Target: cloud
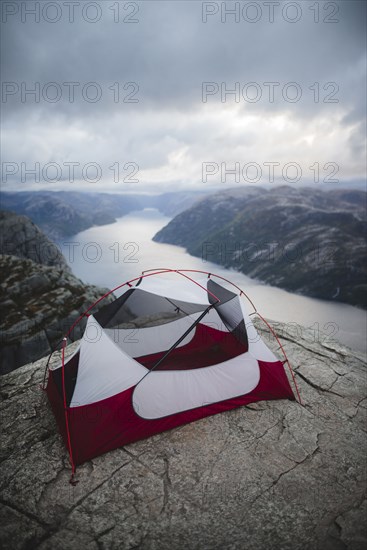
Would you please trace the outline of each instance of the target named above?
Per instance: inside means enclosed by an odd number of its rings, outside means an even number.
[[[120,189],[109,165],[135,163],[139,166],[139,186],[142,190],[182,186],[201,186],[202,162],[259,162],[299,162],[305,174],[312,163],[338,162],[343,179],[364,178],[366,65],[365,49],[365,2],[351,1],[313,3],[284,1],[274,3],[274,22],[270,22],[269,4],[261,2],[227,2],[225,7],[240,11],[234,14],[221,13],[222,2],[93,2],[75,3],[74,21],[70,21],[70,2],[51,2],[38,23],[26,10],[45,3],[10,1],[3,29],[3,91],[8,92],[3,98],[3,161],[28,164],[39,162],[41,167],[48,163],[79,162],[80,166],[93,162],[101,164],[103,177],[93,185]],[[5,187],[18,188],[21,169],[17,173],[2,180]],[[75,186],[94,186],[82,179],[71,183]],[[217,11],[203,22],[203,12]],[[203,89],[213,90],[203,103]],[[258,22],[245,21],[244,12],[247,19],[259,16]],[[51,23],[46,20],[58,16],[61,20]],[[94,23],[89,20],[99,15],[100,19]],[[25,184],[33,186],[30,176]]]

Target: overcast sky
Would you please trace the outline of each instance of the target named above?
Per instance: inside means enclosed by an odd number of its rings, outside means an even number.
[[[2,2],[2,188],[9,190],[32,189],[73,189],[121,191],[148,191],[229,187],[249,183],[311,183],[324,187],[333,181],[365,180],[366,114],[366,5],[364,1],[235,2],[165,1],[119,2],[106,0],[98,2],[17,1]]]

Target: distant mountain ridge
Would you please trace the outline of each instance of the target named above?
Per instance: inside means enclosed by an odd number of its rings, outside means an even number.
[[[313,297],[343,302],[367,308],[366,229],[366,192],[357,190],[343,190],[321,191],[310,188],[298,188],[284,186],[268,190],[258,187],[236,188],[213,194],[204,198],[171,220],[169,224],[156,234],[153,240],[185,247],[190,254],[237,270],[247,275],[272,285]]]
[[[159,195],[94,193],[90,192],[42,191],[34,191],[32,192],[19,192],[13,193],[5,192],[1,194],[1,208],[27,216],[43,230],[49,238],[56,240],[76,234],[93,226],[115,223],[116,219],[136,210],[141,210],[145,208],[156,208],[166,215],[173,216],[192,205],[198,197],[202,197],[204,193],[172,192]]]

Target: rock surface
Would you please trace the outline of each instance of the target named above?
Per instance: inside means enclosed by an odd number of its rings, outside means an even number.
[[[67,453],[59,435],[45,394],[40,390],[46,359],[27,365],[1,378],[2,451],[1,458],[2,548],[52,550],[121,550],[137,548],[144,550],[365,550],[367,542],[366,526],[366,367],[363,357],[327,339],[314,341],[314,334],[300,327],[296,334],[284,328],[279,335],[295,370],[304,406],[288,401],[260,402],[192,423],[108,453],[77,468],[77,486],[69,485],[70,470]],[[263,336],[274,350],[278,347],[265,330]],[[67,350],[71,352],[77,347],[75,342]]]
[[[287,186],[277,187],[269,190],[252,186],[232,189],[210,195],[177,216],[153,237],[155,241],[184,246],[190,254],[237,270],[266,283],[308,296],[347,303],[367,308],[367,269],[365,260],[367,251],[366,232],[366,192],[356,190],[341,190],[321,191],[314,188],[294,188]]]

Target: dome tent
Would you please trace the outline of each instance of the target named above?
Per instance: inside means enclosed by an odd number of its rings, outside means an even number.
[[[79,347],[71,357],[65,358],[66,337],[63,341],[61,365],[48,369],[47,393],[60,430],[69,451],[73,474],[77,465],[110,450],[183,424],[260,400],[295,399],[282,363],[268,348],[257,333],[241,297],[244,293],[233,282],[230,290],[222,284],[229,281],[220,276],[199,271],[160,269],[148,272],[112,290],[125,289],[120,296],[100,309],[93,315],[87,314],[102,298],[87,310],[79,320],[86,315],[88,319]],[[76,322],[66,335],[71,334]]]

